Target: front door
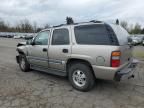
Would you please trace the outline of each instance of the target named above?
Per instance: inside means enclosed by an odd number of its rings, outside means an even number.
[[[43,31],[41,32],[37,35],[33,41],[33,45],[30,45],[28,51],[28,59],[30,64],[32,65],[39,66],[44,68],[48,68],[48,48],[50,35],[50,31]]]

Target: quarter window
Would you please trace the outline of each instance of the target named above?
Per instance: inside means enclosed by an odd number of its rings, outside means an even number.
[[[74,29],[75,33],[76,41],[78,44],[95,45],[112,45],[111,39],[109,38],[108,33],[105,26],[102,24],[95,24],[91,25],[86,25],[76,26]]]
[[[55,29],[53,32],[52,41],[52,45],[68,45],[69,43],[69,34],[68,29]]]

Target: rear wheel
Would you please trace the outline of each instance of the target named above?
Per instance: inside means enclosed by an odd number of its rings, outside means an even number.
[[[87,91],[91,90],[94,86],[95,82],[95,79],[93,74],[92,71],[89,66],[88,66],[84,63],[74,63],[76,64],[72,64],[69,69],[69,76],[68,74],[70,82],[75,89],[82,91]]]
[[[25,55],[20,55],[19,58],[19,63],[20,69],[24,72],[28,72],[30,70],[30,66],[27,60]]]

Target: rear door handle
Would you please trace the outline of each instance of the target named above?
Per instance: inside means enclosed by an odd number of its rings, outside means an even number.
[[[63,49],[62,52],[64,53],[68,53],[68,49]]]
[[[47,52],[47,48],[43,48],[43,52]]]

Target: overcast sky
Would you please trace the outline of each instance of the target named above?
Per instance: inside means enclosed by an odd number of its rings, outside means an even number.
[[[129,22],[130,23],[136,23],[136,22],[140,23],[144,25],[144,0],[0,0],[0,18],[1,18],[7,21],[11,24],[16,24],[17,21],[27,18],[28,19],[32,22],[36,21],[39,25],[43,25],[47,23],[51,25],[55,25],[65,23],[65,19],[67,15],[73,17],[74,21],[77,22],[93,20],[93,19],[106,21],[107,22],[112,22],[116,19],[125,20]]]

